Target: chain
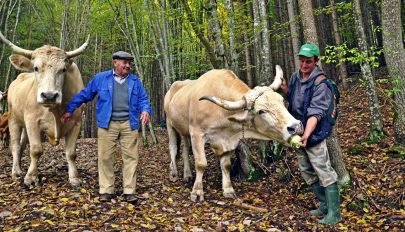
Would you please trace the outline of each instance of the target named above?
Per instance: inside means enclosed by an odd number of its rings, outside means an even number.
[[[246,139],[245,138],[245,137],[244,130],[245,132],[244,127],[244,123],[242,123],[242,140]]]

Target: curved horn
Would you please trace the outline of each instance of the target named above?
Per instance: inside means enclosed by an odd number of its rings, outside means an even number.
[[[31,58],[31,56],[33,52],[32,50],[27,50],[19,47],[15,45],[7,39],[4,36],[0,31],[0,37],[1,41],[2,41],[14,51],[15,53],[23,55],[27,57]]]
[[[200,100],[206,100],[210,101],[219,106],[227,110],[233,111],[240,110],[246,107],[246,102],[244,99],[237,101],[228,101],[217,97],[211,96],[204,96],[199,99]]]
[[[275,75],[273,83],[269,86],[269,87],[275,91],[279,89],[282,83],[283,71],[279,65],[276,65],[276,75]]]
[[[89,41],[90,35],[88,35],[86,42],[78,48],[72,51],[70,51],[66,52],[67,58],[71,58],[79,55],[84,51],[87,46]]]

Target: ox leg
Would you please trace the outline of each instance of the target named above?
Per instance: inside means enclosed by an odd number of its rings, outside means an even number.
[[[12,173],[12,178],[15,179],[23,174],[21,168],[21,159],[22,153],[25,147],[25,144],[21,144],[20,140],[25,136],[21,136],[22,134],[26,135],[25,130],[18,126],[12,121],[9,122],[10,136],[10,147],[13,158]]]
[[[39,185],[38,170],[38,161],[43,152],[43,149],[41,144],[39,140],[39,142],[30,141],[30,155],[31,161],[26,175],[24,179],[24,184],[29,187],[33,184],[37,186]]]
[[[204,143],[202,137],[201,137],[199,132],[195,132],[196,136],[191,135],[192,148],[195,160],[195,164],[196,176],[193,188],[191,194],[190,198],[194,203],[197,199],[198,196],[201,202],[202,201],[204,200],[203,184],[202,180],[204,172],[207,166],[207,162],[206,157],[204,150]]]
[[[192,175],[190,165],[189,155],[191,147],[190,140],[190,138],[188,137],[184,137],[184,145],[182,153],[183,162],[184,166],[184,170],[183,177],[184,181],[189,182],[191,182],[192,178]]]
[[[232,152],[227,152],[223,154],[220,159],[220,163],[222,174],[222,179],[223,193],[224,197],[229,198],[236,198],[236,195],[233,187],[232,184],[230,176],[231,160],[231,158]]]
[[[76,157],[77,159],[76,150],[76,145],[78,136],[80,132],[80,123],[77,123],[66,136],[65,139],[65,147],[66,159],[68,164],[69,182],[73,188],[79,188],[81,184],[81,181],[79,177],[78,172],[76,165]]]
[[[169,149],[171,161],[170,164],[170,172],[169,177],[171,181],[176,181],[178,177],[178,172],[177,168],[176,159],[178,151],[180,141],[180,137],[179,135],[172,126],[168,123],[167,124],[167,128],[169,140]]]

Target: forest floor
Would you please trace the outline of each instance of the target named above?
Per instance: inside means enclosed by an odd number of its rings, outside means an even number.
[[[97,174],[97,152],[96,139],[80,139],[77,148],[79,173],[83,183],[81,189],[74,189],[69,186],[67,168],[63,148],[63,142],[58,146],[51,146],[45,142],[44,154],[39,161],[40,185],[31,189],[23,188],[22,179],[15,181],[11,179],[12,156],[7,148],[0,151],[0,231],[405,231],[405,185],[404,181],[405,165],[404,159],[388,156],[387,152],[393,145],[392,111],[393,105],[383,90],[388,86],[378,85],[378,90],[384,126],[387,135],[386,139],[377,144],[367,144],[369,116],[365,88],[358,84],[346,91],[342,91],[341,112],[337,127],[347,169],[351,173],[352,185],[341,194],[341,203],[342,221],[332,226],[325,226],[317,223],[317,218],[308,215],[308,211],[316,206],[317,202],[309,186],[305,184],[299,172],[295,154],[289,149],[283,159],[269,164],[267,175],[259,180],[249,182],[233,177],[233,183],[238,199],[225,199],[222,195],[221,174],[218,160],[208,153],[208,167],[204,175],[205,201],[193,203],[189,198],[192,185],[186,183],[181,179],[175,182],[169,180],[169,165],[168,140],[166,130],[157,128],[159,144],[140,149],[137,192],[140,201],[135,205],[124,202],[121,195],[122,191],[121,165],[120,154],[116,156],[116,177],[117,197],[108,203],[99,201]],[[30,159],[26,151],[21,163],[23,170],[27,170]],[[178,167],[182,171],[182,162],[178,161]]]

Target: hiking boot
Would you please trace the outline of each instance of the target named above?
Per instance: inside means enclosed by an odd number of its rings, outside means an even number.
[[[327,210],[327,215],[322,219],[318,221],[319,223],[323,224],[327,224],[332,225],[330,224],[335,224],[341,220],[339,194],[337,183],[335,182],[325,188],[325,193],[328,211]]]
[[[130,203],[136,203],[137,201],[137,197],[133,194],[124,194],[123,196],[125,201],[129,202]]]
[[[113,199],[113,194],[109,194],[105,193],[103,194],[101,194],[99,200],[100,198],[100,201],[104,202],[111,201],[112,197]]]
[[[320,185],[319,182],[317,182],[311,185],[311,186],[315,194],[316,198],[320,201],[320,205],[318,209],[312,210],[309,213],[310,215],[315,216],[324,216],[327,212],[327,208],[325,192],[325,188]]]

